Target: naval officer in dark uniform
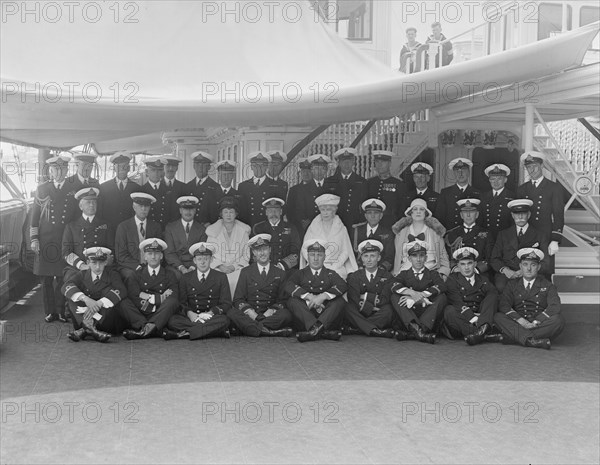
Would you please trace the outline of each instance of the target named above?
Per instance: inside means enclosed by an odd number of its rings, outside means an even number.
[[[259,151],[248,154],[248,160],[253,173],[253,177],[240,183],[238,189],[240,197],[239,210],[239,220],[252,227],[257,223],[264,220],[264,210],[262,203],[271,196],[272,187],[269,182],[266,175],[271,157],[265,153]]]
[[[367,190],[369,198],[375,198],[381,200],[387,207],[383,213],[383,217],[380,223],[383,227],[389,228],[404,215],[404,210],[408,207],[407,198],[407,190],[405,184],[399,179],[391,175],[390,170],[392,158],[395,156],[394,152],[383,150],[374,150],[372,154],[377,175],[367,180]]]
[[[248,241],[253,257],[253,263],[242,269],[234,294],[233,307],[228,311],[227,315],[243,334],[253,337],[266,336],[287,337],[292,335],[292,316],[285,304],[283,289],[286,273],[270,261],[271,249],[271,236],[267,234],[257,234]]]
[[[147,338],[153,335],[162,335],[164,329],[170,318],[179,307],[178,294],[178,281],[173,271],[161,265],[163,255],[168,245],[160,238],[147,238],[138,245],[147,265],[137,271],[127,280],[127,290],[128,298],[121,306],[121,313],[123,318],[127,323],[127,329],[123,333],[124,337],[131,340]]]
[[[414,189],[407,191],[407,200],[405,203],[407,208],[415,198],[422,198],[427,204],[428,209],[432,212],[435,211],[440,194],[428,187],[433,172],[433,168],[429,164],[421,162],[416,162],[411,165],[411,170],[415,187]]]
[[[379,263],[384,246],[381,242],[373,239],[368,239],[358,244],[359,258],[363,268],[349,274],[347,278],[348,288],[348,302],[346,306],[346,318],[352,327],[357,328],[364,334],[375,337],[394,338],[396,334],[391,327],[394,312],[390,300],[390,293],[393,277],[390,272],[380,267]]]
[[[163,332],[164,340],[188,338],[192,340],[214,336],[231,337],[228,329],[230,321],[226,314],[232,307],[231,292],[226,274],[210,267],[211,261],[216,248],[212,243],[200,242],[190,246],[189,252],[194,258],[195,271],[184,275],[180,294],[181,309],[170,318],[168,324],[168,330]]]
[[[166,201],[167,215],[168,219],[167,223],[177,220],[179,217],[179,210],[177,200],[182,196],[187,195],[187,184],[175,178],[182,159],[173,155],[164,155],[162,158],[165,163],[164,168],[164,175],[163,182],[167,190],[165,195]]]
[[[76,173],[73,175],[66,178],[65,183],[68,190],[76,192],[86,187],[92,187],[99,188],[99,181],[91,176],[97,157],[95,154],[83,153],[77,153],[73,155],[73,159],[76,163]]]
[[[218,201],[220,188],[218,183],[209,176],[210,167],[214,160],[214,158],[210,153],[202,151],[196,151],[189,155],[193,162],[193,167],[196,174],[196,177],[187,183],[187,195],[193,196],[197,198],[199,202],[199,207],[196,211],[196,219],[206,226],[213,223],[218,220]]]
[[[85,256],[83,252],[87,248],[95,246],[104,247],[110,250],[114,249],[114,233],[111,232],[107,222],[96,214],[97,210],[97,203],[99,192],[99,188],[83,188],[75,194],[75,198],[79,203],[79,207],[81,211],[81,216],[67,224],[63,233],[62,244],[62,254],[65,261],[69,266],[64,269],[64,277],[65,281],[70,273],[77,270],[84,270],[88,269]],[[111,257],[109,257],[108,265],[112,265]]]
[[[287,160],[287,154],[281,151],[276,150],[267,152],[267,154],[270,158],[268,169],[266,175],[270,193],[270,197],[274,197],[279,198],[285,201],[287,199],[288,191],[288,183],[279,177],[279,176],[283,169],[284,164]]]
[[[357,263],[361,264],[359,246],[364,241],[368,239],[373,239],[379,241],[383,247],[379,263],[380,267],[387,271],[391,271],[394,265],[395,253],[395,235],[389,227],[382,226],[380,222],[382,219],[387,206],[383,201],[375,198],[371,198],[362,203],[361,208],[367,221],[353,225],[353,248],[357,254]]]
[[[547,349],[551,349],[551,340],[558,336],[564,328],[565,321],[561,314],[561,304],[557,289],[551,282],[538,275],[541,260],[545,257],[541,250],[532,248],[524,248],[517,252],[522,278],[511,280],[500,297],[499,310],[495,317],[495,324],[501,329],[505,342],[516,342],[524,346]]]
[[[164,167],[167,161],[159,156],[152,156],[145,159],[147,182],[142,185],[140,191],[153,196],[156,200],[151,209],[149,215],[150,220],[159,224],[163,230],[168,222],[170,213],[169,210],[170,205],[167,195],[168,189],[163,181],[164,175]]]
[[[65,225],[73,220],[79,212],[75,198],[75,192],[70,190],[64,179],[68,170],[69,157],[59,155],[46,160],[50,180],[42,183],[37,188],[32,206],[30,230],[31,249],[35,253],[34,260],[34,274],[40,277],[42,288],[42,297],[46,323],[59,319],[62,323],[66,321],[64,313],[65,300],[61,290],[63,283],[63,271],[65,264],[62,253],[62,239]]]
[[[296,272],[286,283],[285,288],[286,294],[290,296],[287,303],[287,307],[292,313],[297,324],[302,330],[296,335],[299,342],[313,341],[321,338],[338,341],[341,337],[341,332],[332,329],[341,318],[345,303],[342,296],[347,290],[346,282],[334,271],[323,266],[325,259],[325,247],[327,242],[321,239],[312,239],[302,245],[307,250],[308,266]]]
[[[480,199],[462,199],[457,201],[458,206],[460,209],[460,214],[463,224],[454,228],[447,232],[444,238],[449,257],[453,257],[455,251],[462,248],[467,247],[475,249],[478,253],[478,258],[476,266],[479,273],[488,273],[490,267],[489,263],[491,258],[491,254],[494,243],[489,232],[476,224],[479,213]],[[450,259],[450,269],[454,272],[458,271],[456,259]]]
[[[448,304],[444,310],[444,322],[449,331],[451,337],[455,338],[463,336],[468,345],[475,345],[487,340],[491,342],[497,342],[501,339],[491,333],[495,314],[498,304],[498,295],[496,289],[485,275],[476,273],[476,266],[478,262],[479,255],[478,251],[470,247],[463,247],[454,251],[452,257],[457,263],[458,271],[450,274],[446,282],[447,288],[446,292]]]
[[[550,241],[548,249],[543,251],[553,257],[558,251],[564,225],[564,213],[565,201],[562,188],[559,184],[544,177],[542,169],[545,158],[545,154],[538,152],[526,152],[520,157],[531,179],[519,186],[516,193],[518,197],[532,200],[531,217],[529,221],[532,226],[541,231],[549,237]]]
[[[515,193],[504,187],[511,172],[511,171],[506,165],[500,164],[494,164],[487,167],[484,171],[489,180],[492,190],[482,193],[481,198],[480,215],[477,222],[495,238],[498,232],[512,226],[512,218],[508,203],[516,198]]]
[[[217,197],[216,195],[217,204],[219,204],[222,198],[226,196],[233,197],[239,204],[240,200],[239,192],[233,187],[233,181],[235,180],[237,163],[229,160],[222,160],[217,162],[215,166],[218,174],[219,189],[217,189]]]
[[[352,233],[352,225],[356,224],[361,222],[363,218],[360,207],[363,202],[368,198],[367,181],[361,176],[354,172],[355,161],[357,152],[355,148],[346,147],[339,150],[334,153],[334,158],[338,162],[339,172],[325,179],[324,188],[325,193],[334,194],[341,198],[338,207],[337,214],[340,218],[346,227],[350,236]]]
[[[114,154],[109,159],[113,166],[115,173],[115,177],[101,184],[99,188],[99,197],[98,214],[106,220],[113,233],[116,232],[117,226],[122,222],[134,215],[130,194],[140,191],[140,186],[136,183],[128,179],[128,173],[130,172],[132,155],[130,153],[121,151]]]
[[[86,268],[71,274],[65,281],[62,290],[68,302],[74,329],[68,336],[70,340],[77,342],[91,335],[97,342],[108,342],[112,333],[117,333],[123,325],[119,316],[120,306],[128,293],[117,271],[107,267],[110,250],[103,247],[91,247],[84,250],[83,254],[86,259]]]
[[[434,217],[440,221],[447,230],[454,228],[462,223],[460,215],[460,210],[456,202],[461,199],[470,198],[480,198],[480,193],[469,184],[470,172],[472,165],[471,160],[464,158],[456,158],[449,163],[448,167],[454,174],[456,181],[454,185],[444,188],[440,193],[440,197],[434,212]]]
[[[301,244],[299,235],[294,226],[287,222],[282,220],[282,211],[285,203],[282,199],[276,198],[269,198],[263,204],[267,220],[256,224],[253,229],[253,235],[264,234],[270,235],[271,262],[276,266],[290,274],[297,270],[299,261],[299,256]]]
[[[312,176],[312,180],[299,188],[298,197],[299,201],[297,211],[293,211],[296,219],[299,234],[303,237],[307,229],[315,217],[319,214],[319,210],[314,200],[324,193],[324,184],[328,169],[329,164],[331,160],[323,154],[315,154],[308,157],[307,160],[310,164]],[[288,215],[292,215],[292,209],[290,206]]]
[[[502,293],[509,280],[520,279],[522,276],[517,255],[518,250],[525,248],[538,248],[542,250],[548,247],[548,240],[546,235],[529,224],[531,213],[532,200],[526,199],[516,199],[508,203],[514,221],[514,225],[504,230],[499,232],[494,245],[490,262],[491,266],[496,273],[494,283],[499,292]],[[549,262],[543,258],[539,272],[549,273],[550,269]]]
[[[306,158],[298,158],[298,166],[300,170],[300,183],[290,187],[288,194],[286,216],[289,222],[295,226],[299,234],[303,234],[304,230],[300,217],[303,202],[302,193],[305,188],[312,180],[312,174],[310,164]]]

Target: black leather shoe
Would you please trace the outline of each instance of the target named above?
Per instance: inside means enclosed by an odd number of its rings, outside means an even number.
[[[360,330],[356,328],[348,326],[344,326],[342,327],[341,328],[341,333],[344,335],[363,335],[363,332]]]
[[[496,334],[485,334],[484,339],[485,342],[489,342],[494,343],[503,342],[503,335],[499,333],[494,333]]]
[[[221,333],[221,337],[226,339],[230,339],[232,337],[228,328]]]
[[[369,336],[374,337],[389,338],[393,338],[396,336],[396,332],[393,330],[388,328],[383,330],[377,328],[373,328],[369,333]]]
[[[331,330],[327,331],[323,331],[320,338],[328,340],[338,341],[340,340],[342,335],[341,331],[335,330]]]
[[[85,338],[88,334],[87,330],[85,328],[81,328],[68,333],[67,336],[70,340],[74,342],[78,342],[81,340],[85,339]]]
[[[50,323],[54,321],[59,319],[59,318],[58,314],[52,313],[54,314],[50,314],[46,315],[45,320],[45,322]]]
[[[273,330],[262,326],[260,335],[264,337],[264,336],[269,337],[288,337],[292,335],[294,331],[290,328],[282,328],[277,330]]]
[[[162,332],[162,337],[166,340],[182,339],[186,339],[190,336],[188,331],[183,330],[178,332],[170,330],[165,328]]]
[[[544,338],[545,339],[527,338],[525,342],[525,346],[528,347],[539,348],[549,350],[551,349],[551,343],[550,339]]]
[[[414,322],[410,324],[411,329],[417,340],[427,343],[434,344],[436,339],[436,334],[427,332],[427,330],[417,323]]]
[[[68,323],[69,320],[65,314],[58,314],[58,321],[62,322],[63,323]]]
[[[129,340],[141,339],[144,338],[144,333],[143,329],[137,331],[132,329],[125,329],[122,334],[125,338]]]
[[[104,343],[109,341],[109,340],[111,336],[110,334],[99,330],[92,324],[86,324],[84,321],[84,328],[88,334],[90,334],[96,341]]]
[[[396,333],[396,339],[399,341],[404,341],[410,339],[410,335],[406,332],[401,330],[397,330]]]
[[[323,329],[323,323],[317,322],[307,331],[297,333],[296,337],[299,342],[304,342],[313,341],[319,339],[321,333]]]

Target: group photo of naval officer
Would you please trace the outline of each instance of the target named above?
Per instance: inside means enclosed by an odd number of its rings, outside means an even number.
[[[73,320],[75,342],[90,336],[104,343],[116,332],[131,340],[159,336],[170,339],[239,335],[288,337],[295,334],[300,343],[320,339],[336,340],[351,334],[435,343],[439,338],[464,339],[469,346],[494,341],[548,349],[564,327],[558,294],[550,280],[564,222],[564,198],[557,184],[543,176],[544,154],[526,151],[520,161],[529,178],[513,193],[504,187],[512,170],[499,162],[483,168],[490,188],[482,192],[472,187],[473,161],[462,157],[451,160],[447,167],[455,182],[438,193],[430,186],[434,168],[428,163],[416,161],[408,167],[413,186],[390,173],[395,152],[380,149],[371,152],[374,176],[366,179],[356,172],[358,149],[344,146],[329,157],[320,153],[298,160],[299,183],[291,187],[280,177],[288,155],[280,151],[249,153],[250,178],[236,184],[238,164],[227,159],[215,163],[213,154],[201,150],[188,156],[196,177],[185,184],[176,177],[182,160],[174,155],[145,157],[143,185],[131,180],[132,154],[120,151],[110,156],[115,178],[100,184],[90,176],[96,157],[85,154],[76,156],[77,173],[67,179],[68,158],[60,155],[47,160],[49,180],[38,187],[31,222],[32,249],[36,252],[36,273],[42,277],[46,322]],[[53,247],[59,252],[51,258],[48,253]]]

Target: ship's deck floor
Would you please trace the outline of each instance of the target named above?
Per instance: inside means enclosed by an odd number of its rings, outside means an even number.
[[[464,342],[443,340],[434,346],[415,342],[403,342],[345,335],[340,342],[323,341],[301,344],[293,338],[256,339],[242,338],[166,342],[156,339],[131,342],[117,336],[107,344],[88,342],[73,343],[67,340],[68,324],[45,322],[37,293],[0,316],[7,321],[5,342],[0,346],[1,450],[0,463],[75,463],[462,463],[599,463],[599,390],[600,350],[598,325],[567,317],[569,325],[550,351],[495,344],[468,347]]]

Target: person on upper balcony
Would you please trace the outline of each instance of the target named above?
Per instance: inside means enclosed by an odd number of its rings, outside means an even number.
[[[469,184],[470,172],[473,165],[471,160],[464,158],[455,158],[448,165],[454,176],[456,181],[454,185],[445,188],[441,190],[439,200],[434,211],[434,215],[448,231],[463,223],[460,213],[460,207],[457,203],[458,200],[469,198],[480,199],[480,192],[474,188]]]
[[[406,73],[412,73],[416,70],[417,54],[417,50],[422,44],[416,40],[417,29],[413,27],[406,28],[406,34],[407,42],[403,46],[400,53],[400,71]]]
[[[544,154],[539,152],[529,151],[521,155],[521,161],[529,174],[530,180],[520,185],[517,190],[517,197],[529,199],[533,202],[529,223],[538,230],[549,237],[550,241],[547,251],[549,256],[553,256],[558,251],[564,225],[564,213],[565,201],[562,189],[560,185],[544,177],[542,169],[546,158]]]
[[[441,49],[441,53],[442,57],[441,66],[446,66],[450,64],[454,58],[453,53],[453,47],[451,41],[446,41],[447,39],[442,32],[442,27],[439,22],[435,22],[431,25],[432,31],[432,35],[428,37],[426,44],[437,43],[443,42]],[[435,56],[435,68],[440,67],[439,60],[439,51]],[[427,55],[426,62],[426,69],[430,69],[429,62],[429,55]]]

